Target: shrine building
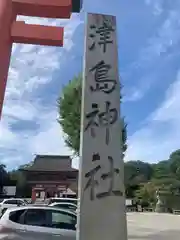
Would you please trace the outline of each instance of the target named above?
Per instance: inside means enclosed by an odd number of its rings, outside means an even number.
[[[35,200],[39,198],[43,199],[51,197],[62,197],[63,195],[67,195],[71,192],[71,195],[75,194],[75,198],[77,193],[78,179],[78,170],[71,167],[72,162],[71,158],[68,156],[41,155],[36,155],[36,156],[31,166],[21,170],[25,175],[26,179],[28,183],[32,188],[32,199]]]

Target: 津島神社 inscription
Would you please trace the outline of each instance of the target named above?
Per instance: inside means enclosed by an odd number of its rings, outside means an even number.
[[[106,145],[108,145],[110,140],[110,128],[112,124],[116,123],[118,115],[117,109],[115,108],[110,108],[111,102],[107,102],[109,101],[105,102],[105,111],[101,112],[99,111],[97,103],[92,103],[92,111],[86,114],[86,119],[88,119],[88,122],[85,128],[85,132],[88,128],[90,128],[91,136],[95,138],[96,136],[95,129],[93,128],[104,127],[105,127],[106,131],[106,134],[105,139]]]
[[[119,239],[123,240],[127,240],[127,232],[125,208],[124,171],[121,146],[120,103],[120,85],[118,75],[118,63],[116,33],[116,21],[115,17],[107,15],[92,14],[88,14],[87,19],[85,48],[84,69],[83,75],[81,136],[81,155],[79,183],[79,190],[80,204],[77,228],[77,240],[97,240],[101,239],[106,240],[115,240]]]

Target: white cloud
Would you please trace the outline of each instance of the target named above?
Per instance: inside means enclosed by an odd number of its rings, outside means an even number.
[[[146,0],[147,5],[153,6],[153,9],[160,8],[162,9],[162,17],[156,22],[160,21],[160,24],[156,24],[152,35],[146,39],[146,41],[140,50],[137,57],[135,61],[130,64],[126,70],[125,77],[132,82],[132,78],[135,81],[130,88],[128,84],[127,93],[125,96],[125,101],[137,101],[142,100],[143,97],[147,95],[149,90],[151,90],[157,86],[157,77],[161,74],[160,69],[166,66],[169,60],[176,56],[178,52],[177,47],[174,51],[174,49],[177,45],[179,49],[180,33],[179,6],[180,6],[178,1],[174,1],[176,3],[169,5],[172,6],[166,9],[164,4],[162,0],[156,1]],[[135,76],[138,75],[138,78]],[[138,73],[141,72],[141,74]]]
[[[163,0],[145,0],[145,3],[150,6],[152,6],[153,10],[153,13],[156,15],[158,15],[162,13],[163,9]]]
[[[148,121],[145,126],[137,131],[129,138],[128,142],[129,146],[126,156],[126,160],[142,160],[146,161],[155,162],[161,160],[167,159],[171,152],[179,148],[180,148],[180,104],[179,106],[180,100],[180,72],[178,72],[176,81],[170,86],[165,95],[165,99],[160,105],[153,113],[149,115]]]
[[[165,100],[161,105],[155,112],[152,116],[153,120],[158,121],[166,122],[171,121],[177,123],[179,120],[180,122],[180,104],[179,106],[180,100],[180,93],[179,95],[180,87],[180,72],[178,72],[177,76],[177,80],[173,83],[171,85],[167,91],[166,93]]]
[[[36,154],[63,154],[61,155],[71,154],[71,152],[65,145],[62,131],[56,120],[56,107],[54,102],[51,107],[42,104],[40,100],[45,99],[49,96],[40,95],[41,88],[44,88],[48,90],[48,84],[50,84],[53,79],[53,73],[61,68],[63,58],[62,54],[66,53],[71,50],[73,43],[72,38],[75,30],[82,22],[77,14],[71,16],[71,20],[53,20],[33,18],[23,17],[19,17],[28,23],[50,25],[61,25],[65,26],[65,35],[63,51],[59,48],[55,47],[48,47],[28,45],[13,45],[11,64],[9,71],[8,82],[6,90],[3,112],[2,119],[0,123],[0,153],[1,161],[8,165],[9,168],[13,168],[20,164],[23,164],[32,160],[35,153]],[[38,98],[34,98],[34,94],[38,94]]]
[[[33,141],[31,141],[31,149],[33,153],[33,150],[35,154],[44,154],[48,150],[48,154],[52,154],[68,155],[70,152],[69,148],[67,148],[64,142],[63,133],[56,119],[57,112],[52,112],[49,114],[44,114],[44,117],[42,118],[42,122],[44,122],[43,126],[41,126],[38,133],[33,136]]]
[[[8,122],[2,120],[0,124],[0,139],[3,139],[3,141],[0,141],[0,148],[6,148],[6,145],[10,144],[14,144],[12,143],[16,142],[17,138],[15,134],[11,131],[9,127]]]
[[[132,102],[141,100],[145,95],[149,89],[150,89],[152,84],[154,80],[154,78],[153,74],[150,74],[146,77],[143,76],[142,79],[140,79],[138,86],[136,85],[133,87],[127,89],[125,93],[123,91],[124,89],[122,88],[123,102]]]
[[[16,100],[12,101],[13,100],[9,100],[8,102],[9,103],[4,106],[3,114],[6,116],[9,116],[11,118],[15,118],[15,119],[31,121],[35,119],[38,114],[38,109],[36,109],[33,105],[33,103],[29,102],[25,102]]]
[[[179,11],[175,10],[170,10],[167,15],[165,19],[162,23],[157,32],[156,31],[153,37],[152,37],[148,40],[148,44],[149,46],[142,51],[140,57],[142,61],[147,60],[153,60],[153,61],[161,55],[161,54],[166,53],[169,48],[176,44],[180,39],[180,32],[179,28],[180,24],[179,15]]]
[[[78,161],[79,161],[78,157],[74,157],[72,152],[66,145],[64,141],[64,134],[59,124],[56,120],[57,113],[56,112],[52,112],[49,114],[45,114],[42,120],[42,121],[46,123],[41,127],[40,126],[39,132],[35,135],[33,136],[33,140],[31,141],[31,145],[30,149],[32,149],[31,151],[35,153],[36,154],[43,154],[47,152],[48,149],[48,154],[57,155],[68,155],[72,156],[73,159],[72,164],[73,167],[78,168]]]
[[[137,89],[134,88],[135,89],[131,88],[133,89],[130,89],[129,93],[123,96],[123,102],[127,102],[129,101],[131,102],[140,100],[143,96],[144,94],[144,90],[143,92],[141,88],[141,90]]]

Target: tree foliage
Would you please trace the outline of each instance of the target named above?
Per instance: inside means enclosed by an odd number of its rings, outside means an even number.
[[[149,205],[149,203],[154,204],[156,201],[156,190],[157,190],[155,185],[151,182],[147,182],[147,183],[142,184],[141,183],[139,188],[135,193],[135,197],[137,201],[143,205]]]
[[[16,186],[16,196],[21,197],[30,197],[31,195],[31,187],[27,182],[25,176],[20,169],[24,169],[27,168],[32,165],[32,162],[29,163],[24,165],[19,166],[19,168],[15,170],[9,171],[9,173],[6,169],[6,167],[4,164],[0,164],[0,196],[3,197],[3,186]]]
[[[58,121],[61,125],[64,133],[65,133],[65,141],[68,147],[69,147],[74,150],[74,151],[77,155],[79,153],[80,137],[80,127],[81,107],[81,90],[82,92],[81,80],[80,75],[79,77],[75,77],[68,85],[64,87],[63,92],[63,96],[58,99],[58,108],[59,116]]]
[[[142,161],[132,161],[125,163],[125,181],[126,193],[127,197],[136,197],[141,198],[144,203],[149,197],[149,201],[154,201],[154,196],[152,192],[154,193],[155,189],[161,189],[168,192],[175,193],[180,193],[180,150],[172,152],[168,160],[161,161],[156,164],[152,164],[146,163]],[[59,116],[58,121],[62,128],[65,135],[65,139],[67,146],[71,148],[77,154],[79,154],[80,140],[80,132],[81,110],[81,100],[82,84],[82,80],[81,75],[73,79],[68,85],[63,88],[62,96],[58,100],[58,110]],[[125,152],[127,147],[126,143],[127,137],[127,127],[125,122],[123,118],[119,120],[122,127],[123,152]]]
[[[148,202],[155,201],[150,196],[153,188],[153,192],[158,189],[162,192],[167,194],[176,195],[180,195],[180,149],[171,153],[168,160],[161,161],[156,164],[152,164],[146,163],[139,161],[132,161],[125,163],[125,180],[127,196],[130,197],[135,197],[142,200],[144,202],[149,198]],[[148,195],[149,193],[149,197],[147,197]]]
[[[81,113],[81,106],[82,84],[82,78],[80,74],[79,76],[74,78],[73,80],[69,82],[69,84],[63,88],[63,92],[62,95],[58,100],[58,110],[59,116],[58,121],[60,124],[65,134],[65,141],[68,147],[69,147],[76,153],[74,154],[79,154],[80,142],[80,135]],[[120,119],[120,121],[122,128],[122,140],[123,144],[122,147],[122,151],[125,152],[127,148],[126,139],[127,141],[127,126],[124,120],[124,118]]]
[[[2,194],[4,183],[6,183],[8,178],[8,174],[6,170],[6,166],[4,164],[0,164],[0,194]]]

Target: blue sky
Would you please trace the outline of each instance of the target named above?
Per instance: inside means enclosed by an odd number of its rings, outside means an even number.
[[[83,11],[79,14],[73,14],[70,20],[58,20],[21,17],[28,23],[37,23],[47,25],[57,25],[65,26],[64,48],[36,46],[30,45],[14,45],[8,79],[2,119],[0,125],[0,160],[11,169],[32,160],[35,154],[71,154],[70,150],[65,146],[61,129],[56,121],[57,113],[56,100],[60,93],[63,86],[82,70],[85,12],[107,13],[117,16],[118,38],[119,64],[120,79],[123,85],[123,96],[122,115],[124,115],[128,124],[128,143],[129,147],[126,156],[126,160],[142,160],[150,162],[155,162],[166,159],[173,150],[180,148],[180,105],[180,64],[179,60],[180,50],[180,0],[174,0],[115,0],[111,1],[107,0],[84,0]],[[75,159],[74,164],[78,163]]]

